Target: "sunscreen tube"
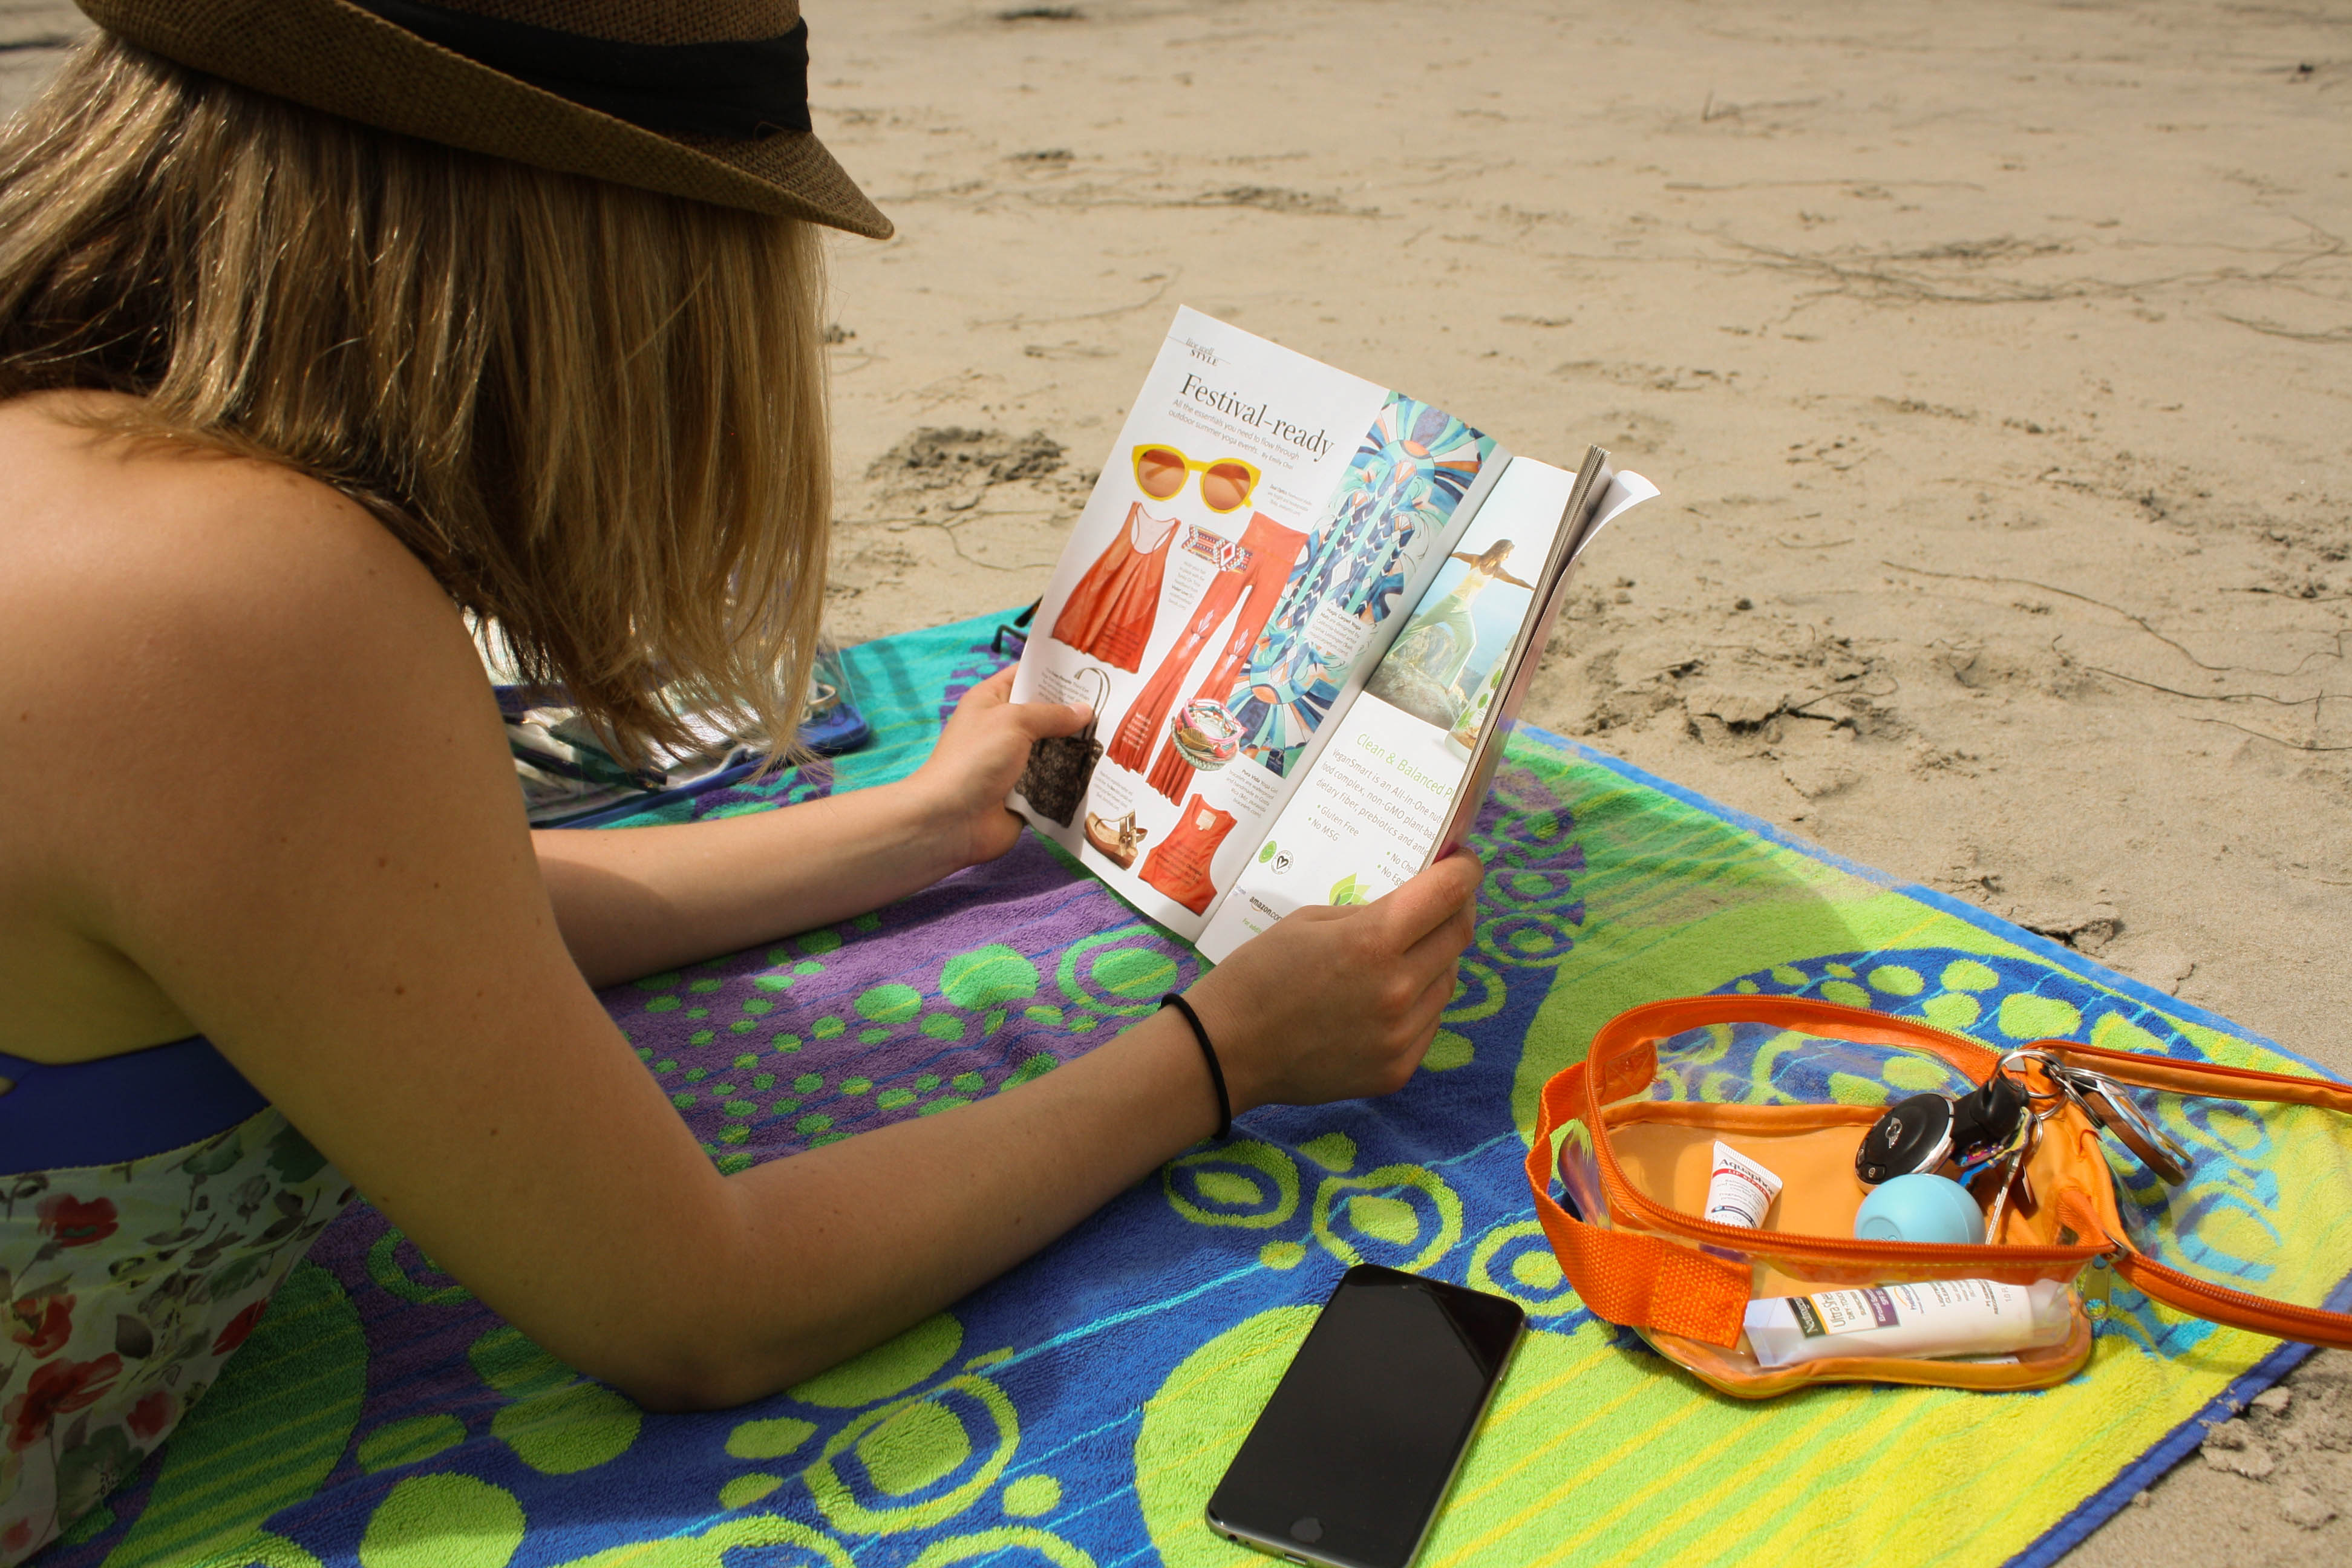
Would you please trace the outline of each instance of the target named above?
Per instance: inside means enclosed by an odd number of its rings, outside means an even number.
[[[1713,1162],[1704,1218],[1714,1223],[1758,1229],[1783,1184],[1780,1177],[1718,1140],[1713,1146]]]
[[[2046,1279],[2024,1287],[1981,1279],[1929,1281],[1823,1292],[1810,1296],[1759,1299],[1749,1301],[1744,1317],[1748,1338],[1759,1365],[1773,1368],[1843,1356],[1923,1358],[1991,1355],[2063,1342],[2071,1329],[2067,1286]]]

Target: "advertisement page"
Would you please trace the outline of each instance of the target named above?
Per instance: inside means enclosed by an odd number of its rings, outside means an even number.
[[[1239,872],[1239,883],[1198,941],[1202,952],[1215,961],[1300,906],[1371,902],[1417,872],[1444,827],[1535,594],[1573,487],[1575,476],[1536,461],[1514,459],[1443,563],[1299,786]]]
[[[1178,314],[1042,602],[1014,682],[1015,700],[1087,700],[1097,711],[1096,746],[1041,747],[1011,803],[1147,914],[1185,936],[1194,935],[1286,800],[1327,717],[1386,648],[1394,612],[1417,601],[1456,511],[1502,460],[1492,440],[1447,416],[1186,309]]]

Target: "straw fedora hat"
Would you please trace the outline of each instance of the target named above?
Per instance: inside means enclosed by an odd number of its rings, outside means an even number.
[[[812,133],[806,101],[806,29],[796,0],[76,0],[91,20],[131,43],[182,65],[383,130],[540,166],[740,208],[808,220],[875,238],[888,237],[893,228]]]

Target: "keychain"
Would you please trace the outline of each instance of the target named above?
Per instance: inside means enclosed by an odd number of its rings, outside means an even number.
[[[2181,1146],[2142,1113],[2116,1081],[2094,1071],[2064,1063],[2044,1050],[2008,1052],[1984,1084],[1965,1097],[1927,1092],[1900,1100],[1871,1127],[1855,1152],[1855,1173],[1865,1185],[1876,1186],[1896,1176],[1916,1173],[1945,1174],[1968,1184],[1996,1171],[1989,1194],[1989,1233],[1996,1237],[2012,1201],[2021,1214],[2032,1215],[2036,1202],[2026,1171],[2043,1123],[2070,1103],[2160,1180],[2174,1186],[2186,1183],[2189,1160]],[[2052,1088],[2037,1090],[2027,1076],[2027,1068],[2038,1068]]]
[[[1987,1235],[1990,1241],[1999,1245],[2003,1222],[2014,1198],[2017,1213],[2030,1217],[2038,1206],[2026,1169],[2034,1148],[2038,1145],[2042,1116],[2038,1111],[2022,1119],[2015,1145],[2003,1158],[1995,1194],[1987,1218]]]
[[[2039,1207],[2025,1170],[2038,1143],[2043,1113],[2036,1107],[2020,1120],[2011,1142],[2003,1150],[1962,1173],[1961,1179],[1987,1207],[1987,1237],[1998,1244],[2001,1224],[2012,1204],[2020,1214],[2030,1215]],[[1991,1182],[1979,1194],[1975,1184],[1990,1172]]]
[[[1871,1128],[1855,1153],[1856,1174],[1865,1185],[1875,1186],[1900,1174],[1951,1173],[1997,1155],[2012,1143],[2030,1101],[2024,1090],[1998,1072],[1969,1095],[1957,1098],[1931,1092],[1911,1096],[1896,1104]]]
[[[2095,1125],[2124,1145],[2144,1167],[2168,1185],[2181,1185],[2187,1181],[2189,1156],[2178,1142],[2145,1116],[2115,1081],[2095,1072],[2043,1058],[2044,1071]]]

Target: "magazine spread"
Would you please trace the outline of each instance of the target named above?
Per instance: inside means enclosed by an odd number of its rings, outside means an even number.
[[[1041,602],[1014,680],[1014,700],[1087,701],[1097,715],[1092,734],[1040,744],[1010,804],[1141,910],[1219,959],[1280,916],[1306,904],[1370,900],[1411,876],[1466,830],[1579,550],[1615,514],[1656,492],[1637,476],[1613,474],[1596,447],[1578,475],[1513,455],[1460,419],[1185,309],[1180,311]]]

